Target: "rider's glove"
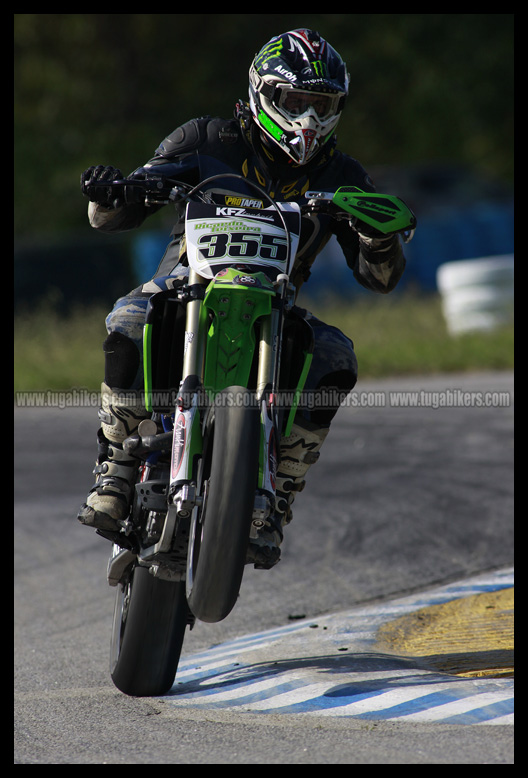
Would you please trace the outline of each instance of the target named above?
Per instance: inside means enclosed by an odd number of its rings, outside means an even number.
[[[366,260],[372,264],[381,264],[387,261],[387,257],[395,250],[395,239],[398,233],[383,233],[375,228],[357,219],[353,221],[354,228],[360,237],[360,242],[363,246],[363,254]]]
[[[394,233],[385,234],[380,231],[374,227],[356,218],[352,220],[352,223],[354,228],[362,238],[369,240],[374,239],[382,239],[392,237]]]
[[[365,244],[371,249],[382,251],[386,250],[392,246],[395,237],[398,233],[383,233],[374,227],[365,223],[358,219],[354,219],[352,223],[361,240]]]
[[[123,179],[122,173],[119,169],[112,166],[107,166],[99,165],[90,167],[81,174],[81,186],[82,192],[91,201],[107,207],[115,207],[123,202],[123,187],[115,187],[93,186],[103,182]]]

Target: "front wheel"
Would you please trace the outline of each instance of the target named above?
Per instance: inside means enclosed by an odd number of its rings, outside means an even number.
[[[257,483],[260,439],[260,411],[251,404],[249,391],[241,387],[230,387],[219,393],[206,421],[200,481],[203,500],[202,508],[195,511],[191,528],[187,570],[187,600],[192,613],[203,622],[216,622],[225,618],[235,605],[239,592],[244,570]]]
[[[165,694],[173,685],[183,643],[185,629],[189,619],[189,612],[186,600],[184,582],[170,582],[152,577],[146,567],[136,566],[131,571],[126,583],[118,585],[115,604],[112,637],[110,669],[113,682],[120,691],[130,696],[156,696]]]

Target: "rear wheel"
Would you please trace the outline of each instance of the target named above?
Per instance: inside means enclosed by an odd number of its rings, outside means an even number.
[[[229,387],[219,394],[206,422],[204,433],[204,446],[200,480],[203,503],[201,509],[195,510],[191,530],[187,570],[187,599],[192,613],[199,619],[206,622],[216,622],[225,618],[236,604],[244,571],[257,482],[260,436],[260,414],[258,409],[250,404],[248,390],[242,387]]]
[[[132,570],[125,584],[119,584],[115,604],[112,637],[110,669],[113,682],[120,691],[130,696],[155,696],[165,694],[173,685],[183,643],[185,629],[188,622],[189,612],[186,600],[184,582],[172,582],[154,578],[146,567],[136,566]]]

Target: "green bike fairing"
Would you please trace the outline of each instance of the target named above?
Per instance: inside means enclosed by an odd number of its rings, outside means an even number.
[[[204,371],[204,388],[214,394],[229,386],[247,386],[253,361],[256,342],[255,335],[255,323],[259,317],[270,315],[275,289],[264,273],[244,273],[234,268],[228,268],[220,279],[218,275],[208,286],[203,303],[204,309],[212,312],[214,315],[207,331],[206,355]]]
[[[151,369],[152,353],[151,349],[152,341],[152,332],[153,324],[145,323],[143,330],[143,358],[144,366],[143,370],[144,376],[144,385],[145,407],[148,412],[152,412],[152,367]]]
[[[272,301],[276,293],[272,283],[264,273],[243,273],[235,268],[228,268],[221,276],[217,276],[207,287],[202,307],[202,326],[206,326],[206,346],[203,385],[212,397],[228,386],[248,386],[256,345],[255,323],[260,317],[271,315]],[[153,374],[152,369],[152,335],[154,324],[147,322],[144,327],[143,338],[145,407],[147,411],[152,411]],[[295,396],[287,417],[285,434],[289,434],[312,359],[312,354],[305,350],[303,366],[297,388],[293,390]]]

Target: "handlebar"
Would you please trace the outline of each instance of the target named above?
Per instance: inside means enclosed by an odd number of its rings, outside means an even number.
[[[414,214],[400,198],[392,195],[365,192],[357,187],[341,187],[335,192],[308,191],[305,195],[308,203],[300,206],[302,215],[317,214],[327,214],[338,220],[347,220],[354,227],[357,222],[368,225],[378,233],[385,234],[400,233],[406,243],[413,237],[417,222]],[[147,175],[143,178],[132,178],[110,181],[90,182],[89,187],[121,189],[124,202],[128,204],[142,202],[147,205],[183,204],[194,199],[204,202],[214,202],[200,187],[219,179],[235,178],[256,189],[262,197],[279,210],[274,200],[259,186],[239,175],[226,173],[216,175],[206,179],[194,187],[176,180],[157,175]]]
[[[86,188],[94,188],[122,190],[124,195],[123,200],[128,204],[142,202],[146,204],[167,204],[171,202],[176,202],[181,199],[186,199],[186,194],[192,187],[168,178],[157,176],[152,176],[143,179],[135,178],[116,180],[89,182]]]

